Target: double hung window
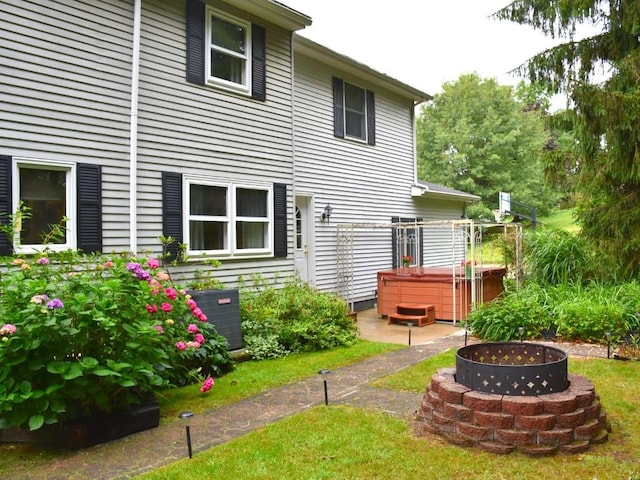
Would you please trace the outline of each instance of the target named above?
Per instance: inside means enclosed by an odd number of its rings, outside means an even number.
[[[249,254],[257,255],[274,253],[271,242],[273,227],[272,190],[271,186],[235,184],[231,183],[221,184],[204,182],[187,178],[188,201],[186,207],[188,214],[188,230],[187,235],[190,254],[240,255]]]
[[[345,136],[347,137],[366,140],[367,136],[366,125],[366,112],[365,89],[350,84],[345,82],[344,87],[344,104],[345,126]]]
[[[265,28],[211,7],[199,0],[187,0],[186,19],[186,80],[194,84],[210,86],[248,96],[256,100],[265,101],[267,92],[267,37]]]
[[[341,138],[347,138],[365,142],[370,145],[375,145],[376,141],[375,132],[375,94],[371,91],[347,82],[337,77],[333,77],[334,135]]]
[[[209,33],[209,54],[207,58],[207,69],[208,77],[207,81],[224,87],[248,92],[251,79],[250,59],[251,55],[251,24],[221,13],[209,8],[207,18],[207,29]]]

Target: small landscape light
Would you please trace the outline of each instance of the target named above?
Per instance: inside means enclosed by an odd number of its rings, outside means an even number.
[[[323,381],[324,393],[325,405],[328,405],[328,391],[327,380],[327,376],[331,373],[330,370],[323,369],[318,372],[321,376]]]
[[[518,329],[519,337],[521,344],[523,340],[524,327],[523,326],[519,326]]]
[[[607,358],[610,358],[610,354],[611,338],[612,334],[610,331],[606,331],[605,334],[606,339],[607,343]]]
[[[190,424],[192,419],[194,415],[192,411],[184,411],[179,414],[178,418],[184,423],[186,431],[186,435],[188,451],[189,458],[192,458],[192,448],[190,430]]]
[[[465,319],[464,326],[464,345],[467,346],[468,338],[468,323]]]
[[[408,327],[408,345],[411,346],[411,340],[412,332],[413,322],[410,321],[407,323]]]

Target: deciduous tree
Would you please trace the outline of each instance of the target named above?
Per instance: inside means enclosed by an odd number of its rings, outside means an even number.
[[[418,174],[420,179],[440,184],[478,195],[488,208],[495,209],[498,205],[498,192],[503,191],[512,193],[512,199],[544,211],[554,204],[556,196],[545,187],[540,157],[548,139],[543,120],[545,97],[524,86],[519,87],[522,95],[528,101],[518,101],[512,87],[499,85],[494,79],[483,79],[475,74],[464,74],[456,82],[443,84],[443,93],[435,95],[434,100],[423,107],[417,121]]]

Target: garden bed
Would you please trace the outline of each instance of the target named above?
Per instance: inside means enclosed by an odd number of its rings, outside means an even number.
[[[108,414],[103,414],[81,419],[70,420],[55,424],[45,425],[39,429],[32,431],[20,428],[0,429],[0,443],[36,443],[52,447],[74,449],[83,448],[117,439],[137,432],[157,427],[160,419],[160,410],[157,400],[150,399],[145,402],[126,411]]]

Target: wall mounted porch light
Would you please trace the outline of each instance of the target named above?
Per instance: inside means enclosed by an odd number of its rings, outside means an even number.
[[[328,204],[324,207],[323,212],[321,215],[321,220],[329,222],[329,220],[332,214],[333,209],[329,203],[326,203]]]

